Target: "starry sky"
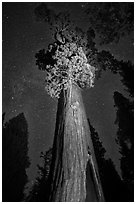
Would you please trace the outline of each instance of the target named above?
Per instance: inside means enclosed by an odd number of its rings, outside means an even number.
[[[46,49],[49,43],[53,42],[53,40],[48,25],[43,22],[37,22],[34,13],[34,9],[39,3],[21,3],[16,2],[8,3],[4,2],[2,6],[2,19],[3,23],[2,36],[2,62],[3,66],[2,71],[2,87],[3,91],[2,96],[2,106],[3,112],[6,112],[5,121],[7,121],[12,118],[23,112],[28,122],[29,140],[29,150],[28,154],[30,158],[31,164],[29,169],[27,169],[27,173],[31,184],[32,184],[37,173],[36,165],[40,162],[40,152],[48,150],[52,145],[54,132],[57,107],[57,100],[51,98],[46,92],[44,87],[45,73],[38,70],[38,68],[35,64],[35,53],[44,48]],[[106,158],[110,157],[114,162],[120,175],[119,160],[120,156],[119,152],[119,148],[115,142],[115,138],[118,127],[114,124],[116,117],[116,110],[115,112],[113,97],[114,91],[118,91],[131,100],[128,93],[125,90],[125,88],[121,82],[121,78],[119,74],[114,75],[109,71],[105,71],[99,80],[95,80],[95,86],[91,89],[83,91],[83,98],[88,118],[98,133],[103,144],[106,149]],[[85,15],[84,10],[88,5],[88,3],[53,3],[49,2],[48,6],[57,12],[66,10],[70,11],[72,21],[79,26],[85,31],[89,28],[89,18]],[[133,33],[120,39],[119,44],[112,43],[108,45],[100,46],[96,38],[96,45],[99,50],[109,50],[117,59],[126,61],[130,59],[133,64]]]

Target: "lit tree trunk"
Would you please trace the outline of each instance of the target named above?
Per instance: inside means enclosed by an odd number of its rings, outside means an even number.
[[[53,158],[51,166],[50,179],[51,184],[50,195],[50,201],[67,202],[84,202],[86,199],[86,182],[87,184],[86,176],[87,166],[90,165],[92,172],[90,176],[92,184],[91,185],[92,190],[89,192],[91,201],[104,201],[100,182],[98,174],[97,166],[90,134],[90,130],[88,124],[87,118],[85,112],[80,89],[77,85],[71,84],[66,91],[62,91],[58,104],[58,108],[56,122],[56,126],[54,142],[53,147]]]

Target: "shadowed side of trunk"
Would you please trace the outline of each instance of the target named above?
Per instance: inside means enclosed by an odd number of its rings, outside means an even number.
[[[91,169],[92,175],[90,180],[91,184],[90,193],[90,201],[102,201],[101,187],[96,186],[100,184],[98,174],[97,167],[90,135],[90,130],[88,124],[87,118],[85,112],[81,94],[79,87],[74,84],[69,87],[67,91],[62,92],[58,104],[58,109],[57,114],[55,135],[53,147],[53,160],[52,160],[50,177],[49,178],[51,183],[50,196],[50,201],[76,202],[84,202],[86,199],[86,181],[87,164],[89,164]]]

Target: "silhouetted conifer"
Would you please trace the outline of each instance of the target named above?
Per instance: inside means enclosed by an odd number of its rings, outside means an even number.
[[[106,203],[107,202],[124,202],[128,201],[128,194],[126,186],[125,186],[115,168],[115,166],[112,161],[111,159],[105,159],[104,156],[106,152],[106,151],[101,142],[98,134],[94,128],[89,121],[89,125],[90,127],[92,140],[94,145],[94,149],[98,165],[99,172],[100,174],[100,178],[101,180],[105,198]]]
[[[116,141],[120,146],[120,153],[122,154],[121,163],[121,168],[123,181],[127,188],[127,194],[128,200],[126,201],[134,201],[134,107],[133,102],[131,102],[120,93],[118,92],[114,92],[114,98],[116,110],[116,119],[115,124],[118,125],[117,137]]]
[[[35,181],[33,186],[31,188],[27,197],[25,197],[25,201],[28,202],[48,202],[49,196],[49,183],[48,179],[49,177],[50,167],[52,159],[52,148],[49,149],[49,150],[45,152],[45,155],[42,151],[41,154],[41,156],[43,160],[43,166],[37,165],[38,169],[38,175]]]
[[[18,202],[23,200],[24,194],[24,187],[27,181],[26,168],[28,168],[30,163],[29,164],[28,153],[28,125],[23,113],[22,113],[18,115],[18,116],[11,119],[3,125],[2,132],[2,201],[5,202]]]

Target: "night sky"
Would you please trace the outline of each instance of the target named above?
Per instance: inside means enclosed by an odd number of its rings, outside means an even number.
[[[57,105],[57,100],[51,98],[46,92],[44,87],[45,73],[38,70],[38,68],[35,64],[35,53],[44,48],[46,49],[49,43],[53,41],[48,25],[43,22],[37,22],[34,13],[34,8],[40,3],[3,3],[3,27],[2,31],[3,61],[3,70],[2,74],[3,82],[3,94],[2,98],[3,102],[2,106],[3,110],[6,114],[5,122],[23,112],[28,123],[29,133],[29,155],[31,163],[30,167],[27,172],[30,183],[28,184],[32,184],[36,175],[37,170],[36,166],[40,161],[40,151],[44,152],[52,146],[55,124]],[[106,158],[111,157],[120,175],[119,159],[120,157],[119,148],[115,142],[116,133],[118,128],[114,123],[116,119],[116,111],[114,107],[113,95],[114,91],[118,91],[131,100],[122,83],[120,75],[114,75],[109,71],[105,71],[99,80],[95,80],[95,86],[91,89],[83,91],[83,98],[88,118],[98,133],[103,144],[106,150]],[[48,6],[58,12],[66,9],[70,11],[72,21],[86,31],[89,27],[89,20],[84,12],[88,5],[87,3],[48,3]],[[108,50],[119,60],[123,59],[124,61],[131,60],[133,63],[133,33],[121,39],[118,44],[113,43],[105,46],[99,46],[99,43],[96,37],[96,45],[99,50],[103,49]]]

